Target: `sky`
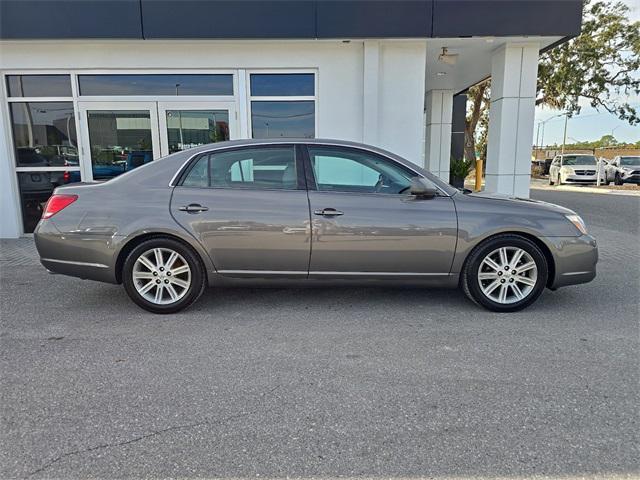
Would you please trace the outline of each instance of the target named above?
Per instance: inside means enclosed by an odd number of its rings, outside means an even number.
[[[602,109],[598,111],[590,107],[587,101],[581,102],[582,108],[579,115],[569,118],[567,126],[567,143],[574,143],[578,141],[591,141],[599,139],[604,135],[613,134],[618,141],[625,142],[637,142],[640,138],[640,125],[631,126],[628,122],[622,121],[615,116]],[[564,117],[550,118],[563,112],[556,110],[536,107],[536,120],[534,134],[534,143],[538,132],[538,122],[548,120],[544,125],[544,144],[548,145],[555,144],[561,144],[563,139]],[[640,0],[623,0],[631,8],[630,17],[631,21],[640,21]],[[640,97],[630,98],[630,104],[640,108]],[[538,144],[543,142],[539,137]],[[540,137],[542,133],[542,127],[540,127]]]

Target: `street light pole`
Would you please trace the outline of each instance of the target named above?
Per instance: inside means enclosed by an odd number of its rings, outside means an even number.
[[[565,113],[565,120],[564,129],[563,142],[561,152],[561,154],[564,154],[566,141],[567,139],[567,131],[568,117],[568,113]]]

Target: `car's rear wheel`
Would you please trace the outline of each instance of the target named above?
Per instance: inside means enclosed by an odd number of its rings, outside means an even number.
[[[506,234],[494,237],[482,243],[473,250],[465,263],[461,279],[463,289],[468,297],[479,305],[496,312],[511,312],[521,310],[535,301],[543,291],[547,282],[548,268],[546,258],[538,246],[531,241],[518,235]]]
[[[206,286],[205,272],[199,257],[191,248],[174,239],[163,237],[156,237],[143,242],[132,250],[126,258],[123,269],[123,283],[126,291],[130,298],[137,304],[150,312],[163,314],[177,312],[193,304],[202,294]]]

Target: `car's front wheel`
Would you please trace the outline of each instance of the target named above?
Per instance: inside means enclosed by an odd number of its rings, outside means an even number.
[[[546,286],[548,274],[548,266],[545,256],[537,245],[528,239],[518,235],[506,234],[490,238],[475,248],[469,256],[462,272],[461,283],[464,291],[469,298],[478,304],[490,310],[498,312],[511,312],[521,310],[534,302],[540,295]]]
[[[150,312],[163,314],[177,312],[193,304],[202,294],[206,286],[205,271],[199,258],[193,250],[180,242],[170,238],[158,237],[144,241],[130,252],[125,261],[122,276],[125,289],[130,298],[137,304]]]

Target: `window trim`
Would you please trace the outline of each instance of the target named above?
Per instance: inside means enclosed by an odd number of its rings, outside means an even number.
[[[286,192],[289,191],[307,191],[307,186],[304,175],[305,167],[298,144],[290,142],[285,142],[273,144],[269,143],[261,144],[251,144],[210,150],[196,153],[185,162],[169,185],[170,187],[222,190],[237,191],[241,190]],[[236,187],[220,186],[215,186],[211,185],[210,163],[212,155],[237,151],[256,149],[269,149],[282,148],[284,147],[291,148],[293,152],[297,178],[296,179],[296,188],[291,189],[277,188],[256,188],[252,186],[240,186]],[[206,187],[188,186],[183,184],[186,178],[194,167],[200,160],[203,156],[208,156],[207,162],[208,168],[209,185]]]
[[[314,101],[314,134],[313,138],[318,138],[319,118],[319,70],[316,68],[299,68],[295,69],[245,69],[246,100],[246,104],[248,131],[248,137],[253,139],[252,108],[252,101],[274,102],[299,101]],[[251,96],[251,74],[274,74],[314,74],[314,96]],[[267,138],[265,140],[276,140],[276,138],[271,139]]]

